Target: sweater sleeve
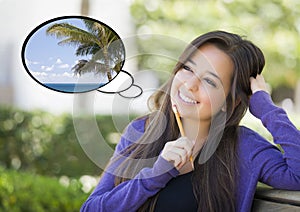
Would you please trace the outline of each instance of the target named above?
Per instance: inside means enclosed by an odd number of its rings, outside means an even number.
[[[98,185],[86,201],[82,206],[81,211],[117,211],[135,211],[150,197],[154,195],[162,188],[166,185],[168,181],[179,174],[179,173],[173,165],[160,156],[159,156],[153,166],[154,167],[144,167],[135,177],[116,186],[114,186],[115,175],[114,174],[114,165],[107,167],[102,176]],[[120,141],[116,147],[115,155],[120,153],[133,142],[137,140],[141,135],[141,129],[144,124],[144,120],[138,120],[128,126]]]
[[[251,165],[253,169],[259,170],[259,180],[275,188],[281,189],[300,190],[300,132],[289,120],[284,110],[274,105],[269,94],[263,91],[259,91],[252,95],[250,102],[250,111],[253,115],[261,120],[263,124],[273,136],[274,143],[279,145],[283,148],[284,153],[269,143],[263,138],[257,135],[249,136],[253,139],[259,140],[255,145],[254,150],[250,156]]]

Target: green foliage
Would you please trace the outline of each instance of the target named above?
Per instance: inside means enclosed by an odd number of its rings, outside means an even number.
[[[14,170],[6,170],[1,167],[0,170],[0,211],[7,211],[17,212],[26,211],[34,211],[38,212],[47,211],[47,212],[54,211],[78,211],[84,201],[87,199],[88,195],[81,191],[81,184],[78,180],[72,179],[70,184],[66,186],[61,185],[57,179],[48,177],[44,177],[31,174],[18,172]]]
[[[264,75],[268,82],[274,87],[281,85],[285,85],[289,87],[295,87],[296,83],[300,76],[300,57],[300,41],[299,37],[300,31],[300,24],[299,20],[300,12],[300,2],[296,0],[286,0],[282,1],[274,0],[260,0],[262,1],[250,0],[246,1],[240,0],[190,0],[186,1],[176,0],[154,0],[150,1],[144,0],[134,0],[131,6],[131,13],[134,19],[138,34],[156,34],[165,35],[189,42],[200,34],[210,31],[220,29],[244,35],[260,47],[265,54],[267,63]],[[139,52],[160,52],[166,56],[172,56],[174,51],[179,53],[183,50],[181,45],[175,45],[169,46],[167,40],[155,41],[150,37],[137,40]],[[160,56],[156,57],[152,55],[145,55],[138,58],[140,69],[148,69],[160,71],[171,71],[174,65],[174,58],[171,60]]]
[[[29,112],[6,107],[0,107],[0,115],[1,119],[0,126],[0,165],[9,169],[24,170],[43,175],[56,176],[66,175],[67,176],[77,177],[83,175],[99,175],[102,170],[92,162],[86,155],[82,149],[77,139],[71,114],[54,115],[41,111],[35,111]],[[117,130],[110,115],[102,116],[97,115],[96,118],[97,126],[101,126],[101,133],[107,143],[113,148],[118,141],[118,137],[110,135],[119,135],[129,121],[127,116],[118,116],[118,120],[123,120],[123,124]],[[88,117],[81,117],[82,121],[90,119]]]

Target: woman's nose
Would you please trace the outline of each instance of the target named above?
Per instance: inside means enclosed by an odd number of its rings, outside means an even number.
[[[198,91],[200,83],[200,79],[196,76],[194,76],[192,77],[185,82],[185,85],[188,90],[193,91],[193,92]]]

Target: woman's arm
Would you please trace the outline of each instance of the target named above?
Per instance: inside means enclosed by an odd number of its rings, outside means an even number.
[[[252,167],[260,167],[260,180],[265,183],[277,188],[282,189],[300,190],[300,132],[289,120],[284,110],[274,105],[269,94],[265,90],[265,84],[263,78],[259,76],[255,79],[251,79],[251,87],[254,93],[250,99],[250,111],[253,115],[261,120],[263,124],[273,136],[274,143],[280,145],[284,151],[284,153],[282,153],[278,150],[270,145],[260,142],[261,145],[257,145],[251,156],[253,162]],[[257,135],[255,139],[261,139]]]
[[[80,211],[135,211],[150,197],[154,195],[162,188],[163,188],[170,179],[178,175],[178,172],[173,165],[160,156],[159,156],[152,168],[144,168],[137,174],[135,178],[122,183],[117,186],[114,186],[115,175],[113,174],[114,170],[110,167],[103,173],[99,183],[91,195],[83,205]],[[138,131],[135,129],[140,127],[145,122],[142,120],[138,120],[137,122],[130,125],[125,132],[116,148],[115,155],[123,150],[131,143],[128,139],[137,138]]]

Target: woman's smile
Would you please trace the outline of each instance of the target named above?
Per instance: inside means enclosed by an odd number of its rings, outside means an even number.
[[[178,91],[178,95],[179,99],[183,101],[183,102],[187,104],[191,104],[194,105],[199,103],[199,102],[183,94],[182,92]]]

